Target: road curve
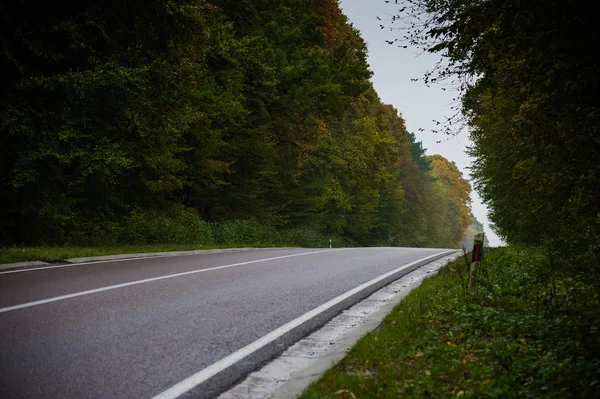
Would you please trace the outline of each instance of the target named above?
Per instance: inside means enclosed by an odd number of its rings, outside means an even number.
[[[225,390],[245,375],[352,304],[419,266],[447,254],[449,250],[401,248],[354,248],[341,250],[303,249],[276,249],[144,259],[0,273],[0,398],[134,398],[173,397],[179,386],[188,384],[179,394],[186,398],[210,398]],[[189,378],[211,369],[210,377],[203,380]],[[226,361],[241,353],[246,357],[229,365]],[[369,287],[356,288],[376,279]],[[340,297],[339,303],[323,306]],[[404,265],[410,265],[406,268],[390,273]],[[291,324],[289,331],[281,329]]]

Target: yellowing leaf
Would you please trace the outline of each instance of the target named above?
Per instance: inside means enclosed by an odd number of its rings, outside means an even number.
[[[335,395],[339,395],[344,393],[348,393],[349,395],[352,399],[356,399],[356,395],[352,392],[348,390],[343,389],[335,392]]]

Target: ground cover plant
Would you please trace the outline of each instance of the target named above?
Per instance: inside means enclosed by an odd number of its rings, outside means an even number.
[[[599,297],[596,284],[581,271],[578,279],[573,277],[575,271],[560,268],[541,250],[522,247],[487,249],[482,270],[482,279],[478,295],[472,298],[465,292],[466,278],[466,261],[461,258],[444,267],[437,275],[426,280],[397,306],[385,319],[378,329],[361,339],[344,360],[327,372],[302,395],[301,399],[320,398],[471,397],[476,398],[598,398],[600,375]]]

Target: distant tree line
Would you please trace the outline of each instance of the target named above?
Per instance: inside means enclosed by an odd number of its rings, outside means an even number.
[[[0,242],[6,244],[102,244],[121,241],[147,242],[149,231],[157,232],[151,241],[160,241],[177,220],[201,220],[213,223],[244,219],[279,231],[301,226],[329,237],[335,235],[351,245],[385,245],[392,236],[392,245],[456,247],[471,222],[469,207],[470,186],[453,163],[438,155],[427,157],[420,143],[408,132],[397,109],[382,103],[371,85],[365,43],[340,10],[336,0],[255,0],[242,2],[229,0],[136,0],[124,2],[55,2],[5,1],[0,7],[3,35],[0,52],[4,72],[0,77],[0,206]]]

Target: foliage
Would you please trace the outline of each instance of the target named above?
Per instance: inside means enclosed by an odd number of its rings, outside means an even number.
[[[424,149],[421,142],[416,142],[416,136],[412,133],[408,133],[409,138],[410,142],[410,152],[413,159],[418,165],[422,171],[427,172],[431,170],[431,160],[427,158],[425,153],[426,149]]]
[[[0,206],[6,211],[0,222],[0,242],[7,244],[50,244],[113,245],[121,243],[281,243],[283,232],[299,242],[324,245],[330,237],[341,237],[350,245],[380,245],[457,246],[465,226],[460,211],[448,211],[447,193],[471,189],[463,185],[453,187],[432,181],[430,164],[420,143],[408,132],[397,110],[382,103],[371,85],[364,41],[342,13],[336,0],[235,1],[227,0],[153,0],[149,2],[131,1],[109,7],[101,2],[85,2],[74,5],[48,4],[32,7],[25,2],[11,1],[2,6],[5,33],[0,58],[8,71],[0,77],[3,93],[0,99]],[[307,229],[288,233],[301,225]]]
[[[275,245],[279,238],[278,232],[273,228],[260,225],[259,222],[247,220],[231,220],[213,224],[215,242],[221,244],[239,244],[259,243],[265,245]]]
[[[461,248],[463,248],[470,251],[473,247],[475,234],[484,233],[483,226],[471,212],[469,215],[470,219],[470,223],[469,227],[465,231],[463,237],[461,241]],[[488,242],[486,238],[484,245],[487,246]]]
[[[346,245],[340,237],[336,236],[328,237],[319,232],[306,227],[299,227],[291,229],[285,230],[280,233],[280,244],[283,246],[287,245],[312,248],[319,247],[327,247],[331,241],[331,246],[335,248],[340,247],[345,247]]]
[[[68,258],[149,252],[160,252],[223,248],[258,247],[292,247],[325,248],[330,245],[335,248],[347,246],[340,236],[328,236],[307,227],[279,230],[261,224],[255,221],[243,220],[235,220],[213,223],[201,220],[197,212],[190,209],[178,208],[165,214],[157,211],[136,210],[119,225],[113,226],[113,232],[96,234],[92,238],[88,237],[81,239],[86,245],[77,245],[77,240],[66,246],[22,247],[15,246],[0,248],[0,263],[8,263],[39,260],[49,262],[60,262]],[[116,230],[119,235],[113,236]]]
[[[159,243],[178,244],[194,244],[203,245],[216,243],[215,237],[216,229],[207,222],[201,219],[196,211],[180,207],[171,208],[166,212],[160,212],[156,210],[145,210],[135,209],[130,215],[125,218],[122,228],[122,232],[119,242],[137,244],[155,244]],[[246,243],[241,241],[231,243],[242,244]],[[219,244],[229,244],[229,242],[219,242]]]
[[[454,82],[462,92],[462,116],[457,121],[469,123],[474,144],[470,154],[476,158],[472,169],[476,187],[491,210],[490,216],[498,233],[510,243],[540,244],[561,254],[576,253],[588,259],[597,258],[600,247],[600,160],[599,107],[594,95],[600,83],[596,69],[596,58],[590,50],[598,47],[597,4],[574,1],[527,1],[415,0],[407,3],[389,22],[405,31],[399,40],[442,55],[443,59],[438,68],[426,75],[425,80],[430,83],[443,80]]]
[[[366,397],[389,398],[401,397],[578,398],[598,397],[600,357],[600,342],[598,338],[600,299],[595,285],[575,281],[562,269],[549,267],[552,259],[539,249],[507,247],[486,250],[483,266],[484,283],[477,298],[471,301],[465,292],[466,275],[463,271],[465,266],[461,258],[442,268],[437,275],[424,281],[421,286],[413,290],[385,319],[378,329],[360,340],[345,359],[328,371],[302,395],[301,399]]]
[[[450,162],[438,154],[428,157],[432,169],[431,172],[432,177],[436,179],[436,183],[440,185],[443,199],[439,203],[445,203],[446,207],[437,212],[438,215],[445,215],[444,219],[436,228],[443,231],[443,236],[450,238],[450,242],[455,243],[459,242],[471,221],[470,216],[470,195],[471,187],[468,181],[462,177],[462,173],[458,169],[454,162]]]

